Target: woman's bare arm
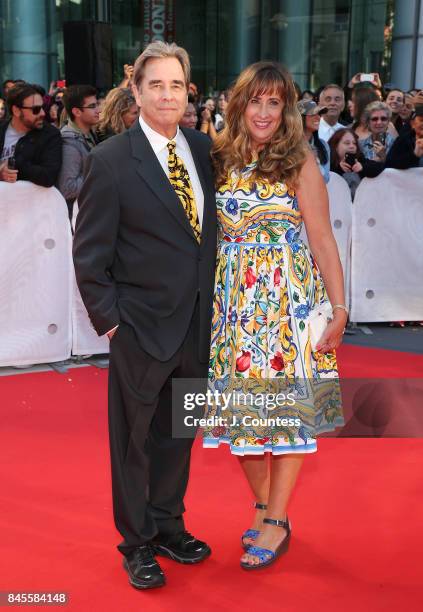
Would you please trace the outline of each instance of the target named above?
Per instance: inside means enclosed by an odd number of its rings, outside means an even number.
[[[337,246],[332,230],[329,214],[329,205],[326,187],[313,155],[310,151],[301,171],[296,192],[299,206],[305,225],[311,251],[321,273],[331,305],[345,304],[343,273]],[[343,309],[335,309],[333,322],[327,329],[334,332],[324,339],[329,341],[328,349],[335,348],[341,341],[334,336],[341,336],[346,322],[347,316]]]

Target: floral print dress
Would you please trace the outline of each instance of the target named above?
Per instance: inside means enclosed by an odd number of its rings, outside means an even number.
[[[314,306],[323,304],[328,300],[320,274],[309,250],[299,237],[302,225],[302,219],[294,191],[288,189],[284,183],[253,182],[250,178],[254,162],[237,175],[233,173],[217,192],[217,207],[219,234],[212,327],[211,350],[209,370],[209,402],[205,415],[206,425],[203,429],[203,447],[217,447],[222,442],[229,443],[232,454],[248,454],[310,452],[316,451],[316,434],[343,424],[335,351],[325,354],[311,351],[309,328],[309,315]],[[291,391],[295,396],[294,405],[286,399]],[[221,394],[217,400],[210,400],[217,393]],[[279,393],[280,401],[275,403],[275,396]],[[225,393],[228,400],[220,399]]]

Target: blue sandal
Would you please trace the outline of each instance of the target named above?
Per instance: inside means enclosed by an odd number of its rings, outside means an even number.
[[[246,551],[248,554],[256,556],[260,559],[258,564],[251,564],[241,561],[240,564],[243,569],[250,570],[258,569],[269,566],[276,561],[276,559],[288,550],[291,536],[291,525],[287,516],[285,520],[279,520],[267,518],[263,519],[263,523],[271,524],[283,528],[287,530],[287,534],[275,551],[256,546],[249,546]]]
[[[241,539],[241,544],[245,551],[251,545],[244,542],[244,538],[249,538],[254,540],[259,536],[260,532],[259,530],[252,529],[248,529],[242,534]],[[255,502],[253,506],[254,508],[262,510],[266,510],[268,505],[257,502]]]

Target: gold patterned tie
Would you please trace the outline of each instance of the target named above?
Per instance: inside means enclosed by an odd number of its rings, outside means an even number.
[[[169,180],[181,202],[193,231],[198,242],[200,242],[201,232],[194,193],[188,171],[182,160],[177,156],[175,151],[176,145],[176,141],[170,141],[167,145],[169,154],[168,158]]]

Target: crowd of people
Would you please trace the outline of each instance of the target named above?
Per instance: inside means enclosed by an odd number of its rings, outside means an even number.
[[[110,338],[109,385],[109,422],[114,518],[123,540],[119,546],[131,586],[140,589],[162,586],[167,582],[156,556],[165,556],[185,565],[203,561],[212,553],[209,545],[186,531],[183,517],[191,448],[198,424],[188,435],[174,435],[172,419],[184,418],[183,402],[171,397],[174,380],[201,379],[212,393],[248,392],[252,399],[240,406],[232,403],[232,419],[224,419],[222,404],[209,401],[202,445],[214,449],[224,442],[238,459],[256,501],[251,527],[242,533],[240,567],[248,571],[267,567],[288,550],[292,528],[286,509],[306,455],[317,450],[316,435],[343,425],[336,350],[341,343],[348,317],[342,269],[329,215],[326,182],[330,171],[341,173],[353,190],[362,176],[377,176],[386,167],[406,168],[423,165],[423,92],[404,93],[392,88],[385,96],[378,75],[355,75],[345,89],[329,83],[317,92],[301,92],[286,69],[273,61],[258,62],[244,69],[234,85],[214,98],[203,98],[190,80],[189,53],[176,45],[157,41],[148,45],[133,66],[127,65],[122,83],[100,100],[94,87],[83,85],[60,86],[46,95],[41,87],[24,82],[6,82],[6,113],[0,129],[1,180],[11,183],[24,179],[46,187],[56,185],[66,199],[70,218],[76,198],[79,206],[73,246],[76,280],[95,331]],[[260,397],[286,387],[298,392],[292,404],[269,407],[274,420],[259,419]],[[310,382],[324,383],[324,396],[309,386]],[[299,236],[304,222],[311,249]]]
[[[100,96],[94,87],[87,85],[73,85],[66,88],[64,80],[53,83],[48,94],[41,86],[10,79],[4,82],[0,99],[0,180],[10,182],[17,180],[29,180],[46,187],[56,185],[63,195],[68,205],[70,217],[82,183],[84,162],[90,150],[100,142],[129,128],[137,118],[139,110],[131,89],[133,66],[124,65],[124,78],[119,86]],[[378,73],[355,75],[345,87],[332,83],[327,84],[316,91],[296,89],[298,101],[297,107],[303,119],[304,136],[314,153],[325,182],[329,181],[329,171],[335,172],[344,178],[349,185],[352,198],[362,177],[376,177],[386,168],[404,169],[423,166],[423,92],[416,89],[405,92],[389,84],[383,86]],[[199,130],[214,140],[225,125],[226,109],[232,88],[224,90],[214,97],[202,97],[194,83],[190,83],[187,108],[180,122],[181,127]]]

